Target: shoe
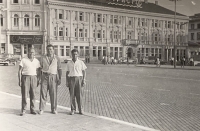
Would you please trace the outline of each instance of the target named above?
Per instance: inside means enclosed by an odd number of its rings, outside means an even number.
[[[81,115],[84,115],[84,112],[82,111],[78,113]]]
[[[59,113],[55,110],[51,112],[54,114],[58,114]]]
[[[72,110],[70,114],[73,115],[74,115],[75,111],[73,109],[73,112]]]
[[[24,111],[20,113],[20,116],[24,116],[25,115],[25,111]]]
[[[43,114],[43,110],[40,110],[38,114],[41,115]]]
[[[33,111],[32,110],[31,114],[36,115],[37,115],[37,112]]]

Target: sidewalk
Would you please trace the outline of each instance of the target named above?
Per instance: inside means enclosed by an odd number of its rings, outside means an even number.
[[[50,106],[51,105],[47,104],[44,114],[40,115],[33,115],[28,112],[30,112],[29,107],[29,102],[28,104],[28,108],[27,112],[25,116],[20,116],[21,98],[20,96],[10,94],[6,93],[0,91],[0,130],[3,131],[14,131],[12,130],[19,131],[156,131],[156,130],[129,123],[117,120],[115,120],[101,116],[98,116],[86,113],[83,115],[76,114],[74,115],[69,115],[70,112],[68,108],[59,106],[58,109],[58,113],[57,115],[53,114],[50,113]],[[36,109],[38,109],[38,100],[36,103]]]

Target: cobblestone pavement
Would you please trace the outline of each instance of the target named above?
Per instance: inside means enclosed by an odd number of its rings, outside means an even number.
[[[143,66],[136,67],[132,65],[129,66],[125,65],[113,65],[115,66],[107,65],[101,65],[89,64],[87,71],[87,85],[84,90],[84,108],[85,112],[117,119],[136,124],[164,131],[200,131],[200,103],[200,90],[199,86],[200,82],[199,75],[200,71],[198,67],[185,67],[185,69],[174,69],[170,66],[161,66],[161,68],[156,68],[154,66]],[[20,95],[20,89],[17,85],[17,74],[18,66],[0,66],[0,77],[1,81],[0,86],[0,90]],[[63,63],[63,80],[61,85],[58,90],[58,104],[64,106],[69,107],[69,95],[67,87],[65,87],[65,69]],[[37,93],[39,95],[39,87]]]

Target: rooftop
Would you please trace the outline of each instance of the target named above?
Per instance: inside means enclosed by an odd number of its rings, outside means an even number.
[[[136,2],[130,3],[132,2],[126,3],[128,2],[121,2],[124,0],[118,0],[118,2],[115,0],[54,0],[56,1],[71,2],[76,3],[80,3],[94,5],[106,7],[118,8],[123,9],[139,11],[146,12],[157,13],[161,14],[165,14],[174,15],[174,11],[167,9],[163,7],[158,4],[148,2],[144,2],[143,0],[141,8],[135,7],[136,6]],[[185,15],[178,13],[176,14],[180,16],[185,16]],[[144,0],[146,1],[148,0]]]

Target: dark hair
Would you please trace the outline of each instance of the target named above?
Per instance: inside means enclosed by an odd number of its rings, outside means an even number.
[[[78,54],[78,50],[76,49],[74,49],[70,52],[73,54],[75,52],[77,52]]]
[[[54,49],[54,46],[51,44],[50,44],[46,46],[46,48],[51,47]]]
[[[34,50],[35,52],[35,48],[31,47],[32,48],[28,48],[28,51]]]

